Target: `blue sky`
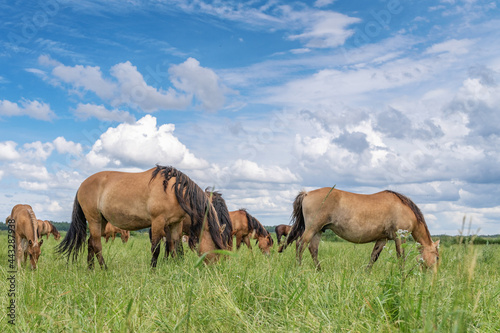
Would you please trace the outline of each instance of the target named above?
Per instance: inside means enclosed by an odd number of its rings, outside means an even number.
[[[294,196],[301,190],[329,186],[360,193],[372,193],[388,188],[408,195],[422,208],[432,234],[457,234],[465,214],[475,233],[500,234],[500,86],[500,18],[498,1],[311,1],[97,1],[50,0],[45,2],[15,1],[0,3],[0,209],[6,216],[17,202],[31,204],[39,218],[68,222],[75,192],[87,176],[102,170],[140,171],[158,164],[176,166],[203,187],[213,186],[222,192],[231,211],[244,206],[265,225],[288,223]]]

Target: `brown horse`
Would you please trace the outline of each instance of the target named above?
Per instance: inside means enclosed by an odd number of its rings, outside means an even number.
[[[89,177],[81,185],[75,198],[72,221],[68,233],[57,249],[57,253],[76,259],[85,240],[87,224],[90,231],[87,260],[89,268],[93,268],[95,254],[101,267],[106,267],[102,253],[101,237],[107,223],[111,223],[117,227],[126,230],[137,230],[149,227],[152,229],[151,248],[152,255],[151,266],[156,267],[159,250],[159,243],[166,234],[166,228],[170,230],[173,239],[177,240],[181,237],[182,221],[189,217],[191,221],[189,245],[192,249],[198,244],[198,254],[206,254],[205,260],[209,262],[217,259],[219,255],[212,250],[227,248],[221,236],[222,231],[217,219],[217,213],[203,191],[187,176],[171,166],[166,167],[158,166],[140,173],[131,173],[111,171],[103,171]]]
[[[104,233],[103,238],[104,236],[106,240],[106,244],[111,237],[113,242],[117,234],[121,234],[120,235],[122,242],[122,243],[126,243],[128,240],[130,236],[130,231],[121,229],[116,227],[110,223],[107,223]]]
[[[278,252],[281,252],[283,245],[282,243],[281,245],[281,239],[284,235],[285,236],[285,240],[291,229],[291,226],[289,225],[282,224],[275,227],[275,232],[277,237],[278,245],[280,245]]]
[[[19,270],[21,267],[21,260],[23,256],[23,262],[25,263],[29,254],[31,269],[36,269],[37,262],[41,253],[41,245],[43,244],[43,240],[38,241],[38,232],[37,219],[30,205],[20,204],[14,206],[10,215],[5,222],[11,224],[13,219],[15,226],[15,237],[16,257]]]
[[[219,221],[219,223],[224,229],[222,233],[223,242],[227,244],[227,249],[232,250],[233,241],[231,220],[229,214],[225,201],[222,197],[222,194],[209,188],[205,189],[205,193],[210,200],[216,211]],[[173,258],[178,255],[183,257],[183,249],[182,242],[177,241],[173,241],[168,229],[164,238],[165,244],[165,258],[169,258],[169,254]],[[188,218],[182,221],[182,233],[185,235],[189,235],[189,231],[191,226],[191,220]]]
[[[249,249],[252,249],[250,242],[250,238],[256,239],[256,242],[261,250],[265,254],[269,254],[270,249],[273,245],[273,240],[270,234],[255,217],[251,215],[244,209],[238,209],[240,210],[229,212],[229,213],[233,228],[232,235],[236,236],[236,248],[239,249],[243,240]]]
[[[40,239],[45,234],[48,240],[50,234],[53,234],[55,240],[59,240],[61,236],[57,229],[50,221],[46,220],[37,220],[38,224],[38,231],[39,235],[38,236]]]
[[[368,265],[369,269],[377,259],[388,240],[395,240],[398,257],[402,255],[401,239],[396,236],[398,230],[405,230],[411,233],[416,242],[420,243],[420,249],[421,255],[427,267],[433,266],[439,261],[438,250],[439,241],[433,242],[421,211],[410,199],[401,194],[388,190],[370,195],[357,194],[338,190],[333,188],[322,188],[308,192],[304,191],[300,192],[293,203],[292,228],[288,236],[285,247],[296,240],[298,244],[296,256],[300,265],[303,250],[309,243],[309,250],[317,268],[320,269],[320,264],[317,258],[319,245],[322,231],[329,229],[345,240],[355,243],[361,243],[376,242]]]

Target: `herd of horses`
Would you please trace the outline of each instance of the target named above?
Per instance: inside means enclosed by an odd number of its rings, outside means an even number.
[[[56,252],[62,257],[75,261],[87,241],[87,263],[89,268],[93,268],[96,257],[101,268],[107,268],[102,253],[101,237],[114,239],[119,232],[123,243],[127,241],[131,231],[148,228],[151,245],[151,267],[156,267],[161,244],[165,242],[165,257],[183,256],[182,238],[187,237],[190,249],[197,252],[208,263],[216,261],[222,252],[216,250],[233,250],[233,237],[236,237],[236,249],[240,248],[242,241],[251,249],[250,239],[254,239],[262,252],[268,255],[274,243],[270,233],[245,209],[229,212],[221,193],[209,189],[203,190],[185,174],[172,166],[158,166],[140,173],[105,171],[94,174],[82,182],[75,196],[70,227],[64,238],[56,248]],[[280,252],[295,241],[298,264],[307,245],[317,269],[321,268],[318,258],[318,248],[322,233],[329,228],[341,238],[354,243],[376,242],[368,266],[369,268],[376,261],[388,240],[395,240],[398,257],[402,255],[401,239],[396,235],[400,229],[410,232],[419,246],[422,260],[426,267],[435,267],[439,259],[438,250],[439,240],[433,243],[421,210],[407,197],[394,191],[385,191],[369,195],[357,194],[327,187],[307,192],[302,190],[294,200],[291,225],[280,225],[275,229]],[[32,208],[28,205],[16,205],[5,222],[15,225],[16,259],[20,268],[23,255],[25,262],[29,254],[31,266],[34,270],[41,252],[42,236],[52,233],[57,240],[61,235],[50,222],[37,220]]]

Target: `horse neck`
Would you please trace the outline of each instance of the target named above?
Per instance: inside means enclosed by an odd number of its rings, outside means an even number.
[[[421,245],[426,247],[432,245],[433,241],[432,240],[428,229],[425,223],[426,222],[417,222],[417,223],[416,227],[412,230],[412,235],[416,242],[420,243]]]
[[[217,248],[208,229],[208,225],[205,221],[202,231],[202,233],[200,239],[199,250],[200,254],[202,254],[217,249]]]

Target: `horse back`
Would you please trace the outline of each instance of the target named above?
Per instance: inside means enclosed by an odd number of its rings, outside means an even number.
[[[33,211],[30,205],[24,204],[18,204],[13,207],[11,214],[11,218],[15,220],[15,229],[16,237],[25,238],[33,241],[37,240],[38,225]],[[34,221],[31,220],[34,219]]]

